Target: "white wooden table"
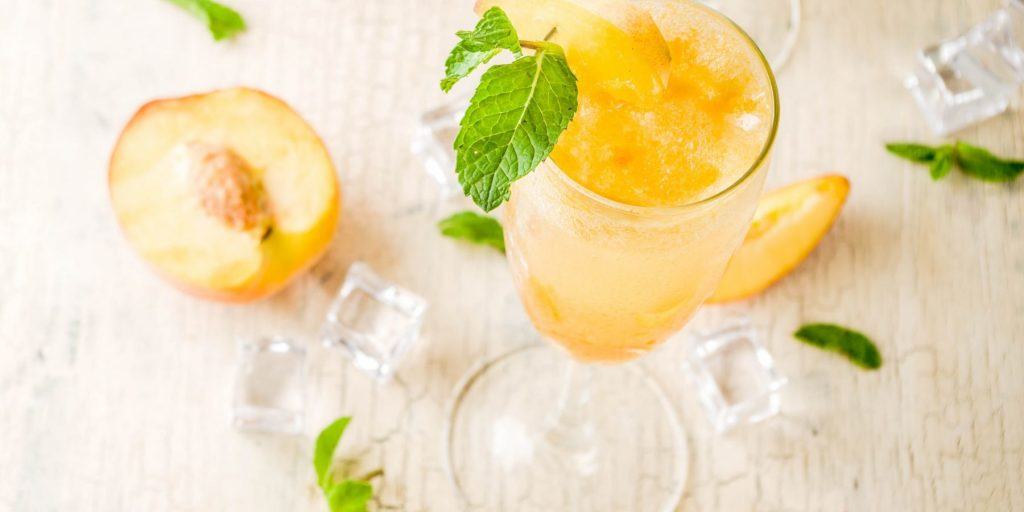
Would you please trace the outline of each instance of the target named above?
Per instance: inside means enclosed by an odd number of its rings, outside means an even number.
[[[233,43],[215,44],[200,25],[162,0],[1,1],[0,37],[0,511],[324,511],[311,468],[311,435],[341,413],[356,416],[344,450],[387,472],[376,501],[380,510],[449,511],[456,505],[443,471],[439,442],[445,405],[455,380],[476,360],[534,339],[499,255],[438,237],[434,222],[458,204],[438,205],[430,181],[406,149],[418,113],[444,100],[436,84],[454,32],[471,24],[470,1],[232,0],[251,28]],[[914,49],[977,22],[998,5],[996,0],[805,1],[804,32],[788,67],[779,76],[784,110],[770,187],[828,171],[844,172],[853,182],[851,199],[833,231],[797,272],[756,300],[732,308],[749,312],[770,330],[769,346],[791,381],[780,419],[724,437],[714,437],[678,370],[683,344],[674,340],[646,362],[671,389],[691,434],[692,469],[682,510],[921,510],[1024,510],[1024,179],[1008,186],[979,183],[955,174],[939,183],[883,152],[883,140],[932,139],[899,80]],[[121,126],[141,103],[153,99],[239,84],[264,88],[291,103],[321,133],[339,169],[344,201],[341,226],[329,253],[310,274],[273,299],[241,308],[204,302],[181,295],[155,278],[121,239],[107,200],[106,161]],[[423,342],[390,386],[377,386],[335,354],[314,346],[313,334],[349,263],[359,258],[431,300]],[[313,355],[306,436],[294,438],[239,434],[229,426],[229,405],[238,340],[276,331],[308,343]],[[887,362],[873,374],[793,341],[789,334],[804,321],[833,321],[857,327],[876,338]],[[1017,111],[959,134],[1003,154],[1024,156],[1024,117]]]

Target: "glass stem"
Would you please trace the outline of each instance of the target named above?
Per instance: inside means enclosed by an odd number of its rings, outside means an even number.
[[[583,364],[567,357],[559,399],[549,418],[549,424],[545,439],[550,449],[556,453],[562,461],[573,466],[574,470],[585,475],[591,473],[596,469],[598,450],[599,446],[594,425],[591,403],[593,373],[597,370],[591,365]]]

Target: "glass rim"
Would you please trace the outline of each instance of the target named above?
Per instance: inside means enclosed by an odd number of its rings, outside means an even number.
[[[698,8],[706,10],[720,17],[737,30],[755,52],[767,75],[772,95],[773,112],[772,125],[759,153],[747,170],[727,186],[707,197],[672,206],[645,206],[626,203],[609,198],[588,188],[567,174],[548,157],[543,163],[554,169],[555,173],[572,187],[587,197],[611,208],[632,213],[652,214],[671,214],[701,207],[710,204],[727,195],[744,183],[756,172],[767,159],[774,144],[779,125],[780,105],[778,87],[775,75],[768,60],[761,49],[746,31],[726,15],[704,4],[691,0],[661,0],[665,1],[684,1]]]

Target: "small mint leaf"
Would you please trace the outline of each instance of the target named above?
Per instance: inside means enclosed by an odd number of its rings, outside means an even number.
[[[964,173],[981,180],[999,182],[1011,181],[1024,172],[1024,161],[1008,160],[997,157],[987,150],[958,140],[956,146],[956,161]]]
[[[948,175],[952,168],[954,160],[954,149],[950,146],[942,146],[937,150],[934,158],[930,165],[930,175],[933,180],[938,180],[943,178]]]
[[[313,464],[315,469],[320,487],[327,493],[332,486],[331,479],[331,466],[336,448],[350,421],[351,417],[341,417],[333,422],[322,430],[316,439]]]
[[[464,211],[452,215],[439,222],[438,226],[442,234],[449,237],[479,244],[490,246],[502,252],[505,252],[503,229],[500,223],[492,217],[475,213],[471,211]]]
[[[368,482],[356,480],[346,480],[331,486],[325,490],[325,494],[329,507],[332,512],[367,512],[367,503],[372,499],[373,491],[372,485]]]
[[[569,68],[561,48],[551,43],[535,43],[535,55],[523,56],[509,64],[493,66],[484,73],[480,83],[460,124],[461,128],[455,140],[456,170],[465,193],[485,211],[492,211],[509,197],[511,183],[531,172],[547,157],[576,112],[578,91],[575,76]]]
[[[521,55],[521,48],[516,31],[504,12],[499,7],[493,7],[484,13],[473,31],[460,31],[455,34],[461,39],[452,50],[445,63],[446,71],[446,77],[439,82],[443,91],[448,92],[455,83],[467,76],[479,65],[487,62],[504,49],[510,50],[517,55]]]
[[[213,38],[217,41],[229,38],[246,29],[245,21],[239,13],[231,8],[212,0],[167,0],[186,10],[205,23]]]
[[[881,355],[872,341],[861,333],[833,324],[818,323],[803,325],[794,335],[799,340],[822,349],[839,353],[847,357],[851,362],[865,369],[878,369],[882,363]]]
[[[899,157],[918,163],[931,163],[935,158],[936,154],[940,148],[937,148],[915,143],[887,143],[885,146],[890,153]]]

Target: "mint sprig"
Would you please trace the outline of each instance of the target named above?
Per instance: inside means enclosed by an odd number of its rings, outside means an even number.
[[[446,77],[439,82],[443,91],[448,92],[455,83],[467,76],[478,66],[485,63],[498,54],[504,49],[512,51],[517,57],[522,55],[521,47],[515,30],[508,18],[500,8],[492,8],[485,12],[475,27],[473,31],[460,31],[455,34],[461,39],[452,50],[446,61]]]
[[[475,213],[471,211],[463,211],[452,215],[440,221],[438,226],[442,234],[449,237],[492,247],[502,252],[505,251],[503,228],[499,222],[492,217]]]
[[[885,148],[892,154],[914,162],[928,165],[931,177],[935,180],[941,179],[949,174],[954,165],[967,175],[980,180],[996,182],[1012,181],[1024,172],[1024,161],[1004,159],[996,156],[986,149],[972,145],[962,141],[957,141],[953,144],[930,146],[913,143],[888,143]]]
[[[317,475],[318,483],[322,490],[332,512],[367,512],[366,505],[373,497],[373,487],[368,481],[382,474],[382,470],[377,470],[355,479],[348,478],[338,481],[332,469],[332,464],[336,448],[350,421],[351,417],[341,417],[324,428],[317,437],[314,450],[313,465]]]
[[[835,324],[817,323],[803,326],[793,334],[798,339],[810,345],[829,351],[835,352],[843,355],[856,365],[866,369],[878,369],[882,363],[882,358],[877,348],[871,340],[861,333]]]
[[[575,76],[570,69],[560,46],[548,42],[520,41],[508,18],[500,8],[494,6],[484,14],[492,31],[509,31],[521,46],[535,50],[533,55],[518,54],[512,63],[493,66],[484,73],[460,125],[460,130],[455,140],[456,171],[465,194],[485,211],[491,211],[509,198],[512,182],[533,171],[550,153],[576,112],[578,92]],[[461,41],[452,52],[446,64],[451,82],[442,82],[442,89],[448,88],[465,75],[460,72],[467,67],[471,70],[484,61],[477,62],[481,53],[488,56],[491,50],[501,51],[508,42],[505,36],[492,38],[476,37],[469,33],[460,33]],[[473,51],[468,53],[459,48],[467,40],[473,40]]]
[[[211,0],[167,0],[181,7],[205,23],[213,38],[218,41],[229,38],[246,29],[245,21],[239,13],[232,8]]]

